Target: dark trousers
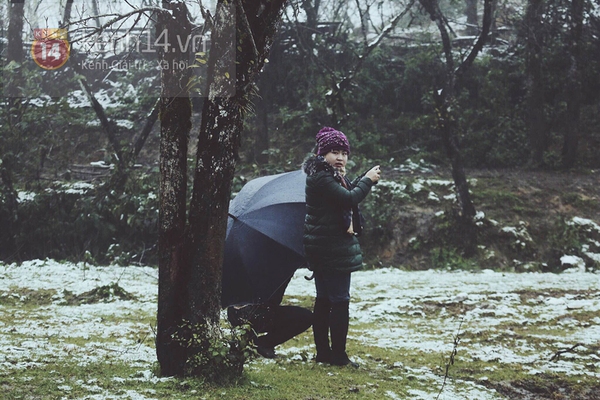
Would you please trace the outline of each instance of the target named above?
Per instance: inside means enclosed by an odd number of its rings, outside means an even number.
[[[336,365],[345,365],[351,362],[346,353],[346,346],[349,323],[350,273],[315,273],[315,281],[317,296],[315,301],[314,312],[313,334],[317,352],[316,361],[330,363]]]
[[[266,332],[266,335],[261,336],[257,339],[256,344],[268,347],[274,347],[285,342],[290,339],[307,330],[313,324],[313,315],[310,310],[296,306],[277,306],[273,311],[273,324],[272,329]]]
[[[257,306],[255,305],[248,305],[242,308],[228,307],[228,318],[232,325],[237,326],[248,321],[251,324],[255,332],[266,334],[256,338],[255,343],[257,346],[274,347],[282,343],[307,330],[313,324],[313,313],[308,309],[296,306],[266,305]]]
[[[316,293],[316,298],[327,299],[331,304],[346,302],[350,301],[350,295],[351,273],[334,272],[326,273],[320,272],[314,274]]]

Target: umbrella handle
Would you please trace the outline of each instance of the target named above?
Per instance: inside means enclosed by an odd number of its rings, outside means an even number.
[[[304,276],[305,279],[309,281],[314,279],[314,272],[311,272],[313,273],[309,276]]]

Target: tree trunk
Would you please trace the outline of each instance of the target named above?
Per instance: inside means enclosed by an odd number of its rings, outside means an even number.
[[[318,21],[319,11],[321,0],[302,0],[302,7],[306,14],[307,27],[311,28],[316,28]]]
[[[467,26],[466,31],[467,35],[477,35],[479,30],[478,23],[477,6],[478,0],[465,0],[465,13],[467,20]]]
[[[70,22],[72,7],[74,0],[67,0],[65,7],[61,24],[60,23],[61,27],[66,27]]]
[[[544,164],[543,158],[547,145],[547,137],[544,113],[544,86],[542,70],[542,56],[543,36],[541,23],[543,10],[543,0],[529,0],[524,22],[527,35],[526,39],[527,67],[527,85],[528,89],[527,106],[528,113],[527,122],[531,148],[532,152],[530,162],[531,166],[538,167]]]
[[[189,69],[161,68],[160,120],[161,124],[160,151],[160,173],[159,250],[159,285],[156,349],[162,375],[183,375],[189,350],[172,338],[185,319],[189,318],[190,310],[188,285],[190,274],[189,264],[185,256],[185,230],[186,218],[188,138],[191,127],[191,104],[187,87]],[[171,48],[158,48],[161,65],[172,67],[182,61],[188,63],[188,53],[180,52],[176,39],[178,34],[181,41],[190,36],[191,26],[187,17],[187,9],[182,2],[170,7],[173,13],[159,13],[157,24],[157,36],[165,29],[169,32],[168,38]]]
[[[20,64],[24,61],[24,54],[22,34],[24,22],[24,0],[11,0],[9,7],[9,25],[7,35],[8,42],[7,55],[7,61],[9,62],[14,61]]]
[[[19,113],[15,113],[14,110],[18,109],[21,105],[20,97],[22,97],[21,88],[24,82],[20,72],[20,67],[24,60],[23,28],[24,24],[24,0],[12,0],[8,6],[8,14],[9,22],[7,36],[8,41],[6,54],[7,64],[15,63],[18,65],[13,65],[7,72],[5,76],[3,96],[10,98],[9,103],[9,118],[12,125],[16,125],[20,121]]]
[[[212,34],[207,73],[207,97],[204,101],[187,234],[184,237],[185,211],[185,165],[190,106],[188,98],[171,98],[164,96],[164,107],[161,113],[161,213],[159,247],[159,299],[157,352],[163,375],[205,374],[208,379],[218,379],[214,371],[186,370],[186,362],[202,349],[186,347],[171,338],[187,328],[181,325],[188,322],[194,333],[204,343],[220,339],[219,318],[220,314],[221,276],[228,207],[244,114],[248,107],[254,83],[268,53],[284,4],[284,0],[240,1],[223,1],[218,2]],[[174,17],[180,29],[189,29],[182,3],[177,3]],[[166,81],[174,77],[163,74],[163,96]],[[180,82],[187,83],[187,79],[178,76]],[[168,58],[172,53],[165,53],[163,57]]]
[[[153,108],[147,116],[145,124],[140,132],[128,146],[121,149],[119,144],[120,151],[116,154],[121,154],[116,167],[111,175],[110,180],[101,186],[101,189],[97,191],[99,197],[105,196],[108,193],[114,191],[120,193],[125,190],[126,185],[135,166],[135,162],[155,124],[158,118],[159,113],[161,109],[162,100],[158,99]]]
[[[566,131],[564,136],[563,157],[563,168],[571,168],[575,165],[577,158],[578,141],[580,125],[581,93],[582,84],[581,80],[580,63],[581,43],[583,27],[584,0],[572,0],[570,16],[570,30],[569,34],[570,40],[569,50],[570,54],[570,68],[568,74],[568,82],[566,90],[567,103],[566,118]]]
[[[236,0],[230,7],[225,1],[219,2],[209,58],[208,80],[208,97],[204,103],[199,139],[193,193],[190,212],[191,262],[195,290],[191,300],[197,317],[213,323],[218,322],[220,306],[220,279],[230,191],[238,152],[244,114],[248,108],[254,82],[269,52],[280,16],[284,1],[248,1]]]
[[[6,262],[9,262],[18,257],[19,251],[17,248],[16,238],[19,230],[18,226],[19,222],[18,217],[18,206],[17,193],[14,187],[13,180],[13,175],[12,171],[14,162],[11,157],[1,156],[0,171],[0,197],[3,201],[7,212],[0,216],[0,220],[3,221],[3,227],[0,232],[0,244],[3,244],[0,248],[0,259]],[[1,214],[5,210],[0,210]]]
[[[494,17],[491,22],[490,27],[489,42],[492,46],[496,44],[496,42],[499,37],[498,27],[497,23],[497,19]],[[496,16],[496,11],[498,8],[498,0],[493,0],[492,5],[491,3],[492,11],[492,15]]]
[[[492,0],[485,0],[484,5],[484,14],[481,33],[477,41],[463,62],[455,69],[450,37],[446,27],[445,19],[441,11],[437,0],[420,0],[420,2],[436,24],[440,33],[445,57],[446,75],[442,90],[435,94],[438,117],[438,126],[446,151],[451,163],[452,174],[456,189],[461,211],[459,217],[459,222],[464,239],[463,249],[466,256],[474,255],[476,248],[476,232],[474,221],[476,211],[471,198],[465,172],[459,145],[457,119],[455,115],[455,89],[456,81],[466,73],[483,47],[489,33],[492,19]]]
[[[8,129],[7,137],[0,138],[0,148],[5,150],[0,155],[0,193],[6,206],[7,213],[6,218],[2,218],[5,222],[0,239],[1,243],[6,243],[6,248],[0,249],[0,255],[5,261],[18,256],[18,251],[15,238],[19,229],[17,193],[14,186],[14,173],[18,160],[17,156],[7,149],[12,138],[18,138],[21,134],[19,124],[23,114],[23,105],[20,97],[21,77],[19,70],[24,58],[22,33],[24,20],[24,0],[11,0],[8,9],[9,22],[7,36],[8,41],[7,50],[7,64],[14,62],[18,64],[17,71],[5,74],[6,78],[3,96],[8,97],[6,106]]]
[[[100,18],[100,14],[98,4],[98,0],[92,0],[92,6],[94,15],[94,19],[96,24],[96,27],[101,27],[102,25]]]

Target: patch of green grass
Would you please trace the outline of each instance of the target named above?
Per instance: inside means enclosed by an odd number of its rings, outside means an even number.
[[[508,382],[488,382],[487,386],[495,389],[508,398],[531,398],[554,399],[597,399],[597,394],[600,390],[600,385],[596,382],[591,382],[587,379],[576,379],[566,378],[562,374],[549,373],[544,373],[534,376],[525,377]]]
[[[306,361],[294,357],[296,349],[310,346],[312,339],[310,330],[283,345],[281,350],[289,349],[291,353],[273,361],[258,358],[251,361],[239,381],[226,386],[209,385],[199,379],[159,379],[150,373],[156,367],[150,364],[143,368],[133,366],[123,362],[97,362],[83,365],[67,360],[46,360],[30,368],[0,372],[0,384],[7,399],[61,398],[80,398],[101,394],[108,398],[126,398],[128,393],[135,393],[152,398],[165,399],[299,399],[382,399],[393,393],[399,398],[411,398],[414,390],[435,394],[441,389],[448,354],[440,351],[427,352],[416,349],[387,349],[361,344],[353,340],[348,343],[349,355],[361,362],[361,368],[337,367],[314,363],[310,354]],[[525,385],[532,391],[546,390],[551,382],[561,382],[561,387],[566,388],[573,393],[584,393],[596,384],[594,378],[585,376],[569,377],[558,373],[533,377],[523,365],[473,359],[469,354],[468,345],[459,343],[454,365],[449,368],[449,381],[453,386],[455,393],[473,382],[492,388],[499,388],[502,383],[506,383],[505,392],[516,391],[519,385]],[[357,332],[354,325],[353,334]],[[465,339],[471,336],[464,334]]]
[[[361,364],[359,369],[324,365],[313,362],[314,348],[311,328],[275,349],[280,357],[274,360],[256,358],[247,363],[244,374],[235,382],[224,386],[211,385],[200,379],[160,379],[152,374],[158,369],[145,352],[145,362],[136,356],[124,357],[143,345],[145,350],[153,349],[156,314],[130,307],[136,300],[110,303],[102,313],[94,314],[90,311],[97,306],[44,304],[44,300],[23,301],[0,307],[1,340],[13,349],[1,354],[4,368],[0,369],[0,388],[5,399],[71,399],[98,396],[107,399],[143,397],[161,399],[288,399],[292,400],[415,398],[417,392],[432,398],[441,390],[452,350],[456,350],[453,364],[448,366],[447,383],[441,398],[477,398],[472,388],[486,392],[486,398],[561,398],[594,399],[600,365],[596,362],[600,345],[581,345],[570,350],[575,336],[600,317],[600,310],[584,308],[557,310],[543,307],[548,298],[565,298],[569,300],[597,299],[596,293],[590,290],[543,289],[498,293],[483,290],[470,293],[468,301],[438,300],[455,298],[453,291],[416,297],[373,321],[351,317],[348,350],[350,357]],[[86,337],[62,335],[61,317],[71,310],[81,310],[90,309],[89,318],[99,325],[98,335],[88,329]],[[284,303],[311,308],[314,300],[312,296],[290,296]],[[390,297],[376,292],[375,297],[361,302],[361,314]],[[374,343],[389,328],[394,345]],[[42,336],[27,327],[37,326],[54,328]],[[481,308],[475,318],[468,317],[475,307]],[[453,340],[457,333],[461,339],[454,349]],[[552,355],[563,350],[558,360],[551,360]],[[456,329],[457,321],[464,318],[460,331]],[[110,334],[102,334],[103,327],[111,328]],[[510,307],[514,313],[508,313],[500,304]],[[77,317],[73,323],[86,323]],[[501,393],[494,397],[491,388]],[[39,345],[45,352],[31,348]],[[11,333],[10,326],[19,328]],[[406,334],[407,338],[392,336]],[[115,312],[120,305],[127,306]]]
[[[428,315],[438,315],[443,312],[453,316],[458,317],[462,315],[467,311],[473,310],[476,306],[472,304],[467,304],[460,302],[446,302],[432,301],[428,300],[423,302],[423,311]]]
[[[103,394],[106,398],[123,399],[130,391],[153,398],[166,399],[176,398],[181,399],[303,399],[380,399],[392,392],[400,398],[410,398],[410,390],[431,391],[432,387],[441,387],[442,378],[439,374],[421,373],[429,367],[439,370],[440,355],[384,349],[362,345],[352,340],[347,348],[352,357],[361,360],[361,368],[329,366],[315,363],[309,350],[296,350],[309,347],[313,342],[310,330],[283,345],[282,353],[287,349],[292,352],[273,361],[257,358],[249,363],[243,376],[238,382],[225,386],[206,385],[202,380],[192,378],[159,380],[151,375],[152,365],[142,368],[113,360],[101,360],[85,365],[66,359],[29,360],[32,367],[0,372],[0,384],[8,399],[61,398],[83,398],[87,396]],[[293,356],[302,351],[306,353],[303,360]],[[85,341],[69,340],[73,344],[83,346]]]
[[[112,363],[108,365],[103,363],[93,363],[86,365],[68,362],[51,363],[22,370],[11,371],[11,374],[0,374],[0,387],[4,388],[5,399],[44,399],[81,398],[92,395],[105,394],[107,398],[126,398],[125,394],[129,390],[148,395],[162,393],[161,398],[167,398],[174,393],[179,398],[192,398],[185,395],[185,391],[172,382],[159,382],[155,383],[150,379],[144,378],[148,373],[124,363]]]
[[[430,258],[432,262],[432,266],[437,269],[463,270],[468,271],[477,271],[481,269],[481,265],[475,259],[463,257],[458,250],[450,247],[436,247],[430,250]]]
[[[524,203],[520,197],[516,194],[504,187],[499,186],[484,188],[478,186],[472,187],[472,193],[473,201],[476,202],[486,208],[491,208],[499,210],[516,210],[524,208]]]
[[[592,294],[590,291],[574,290],[557,289],[553,288],[541,290],[533,290],[531,289],[514,291],[520,296],[522,301],[524,302],[531,299],[554,297],[555,298],[563,297],[568,295],[581,296],[586,297]]]
[[[312,309],[314,305],[314,296],[285,296],[283,300],[282,305],[290,305],[302,307],[312,310]]]
[[[581,309],[579,310],[574,310],[565,315],[564,317],[570,318],[574,319],[580,323],[591,325],[595,325],[596,324],[595,320],[600,320],[600,311],[594,310],[596,311],[592,311]]]
[[[51,304],[57,294],[57,291],[53,289],[41,289],[35,290],[24,288],[19,288],[15,287],[8,290],[0,290],[0,305],[5,306],[14,306],[18,304],[20,305],[36,307]]]
[[[354,399],[379,399],[385,397],[385,392],[392,391],[404,399],[408,394],[407,389],[412,388],[426,389],[427,385],[422,378],[416,375],[412,378],[404,376],[406,371],[390,364],[370,359],[359,369],[348,367],[334,367],[308,362],[283,359],[268,363],[261,359],[256,359],[248,365],[243,377],[236,383],[226,386],[208,385],[196,378],[158,380],[149,375],[149,371],[133,367],[123,363],[95,363],[83,366],[68,362],[54,363],[0,374],[0,385],[4,390],[7,399],[62,398],[82,398],[86,396],[103,394],[108,398],[123,398],[130,391],[154,398],[205,399]]]
[[[117,300],[135,300],[135,296],[129,293],[118,284],[114,282],[110,284],[101,286],[84,293],[77,295],[65,290],[64,295],[66,304],[71,305],[90,304],[102,302],[109,302]]]
[[[599,211],[600,207],[596,198],[586,196],[580,193],[567,192],[562,195],[562,202],[565,204],[571,205],[579,209],[589,211]]]

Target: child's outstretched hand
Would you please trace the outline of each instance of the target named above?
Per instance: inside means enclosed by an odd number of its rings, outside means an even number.
[[[379,181],[381,172],[379,164],[367,172],[366,175],[369,178],[375,183],[376,183]]]

